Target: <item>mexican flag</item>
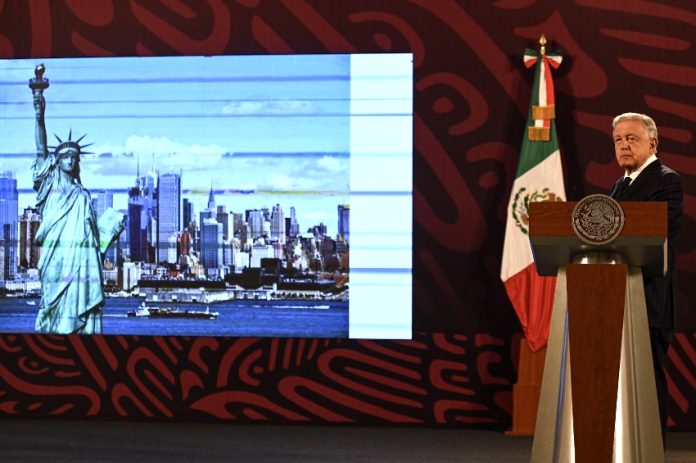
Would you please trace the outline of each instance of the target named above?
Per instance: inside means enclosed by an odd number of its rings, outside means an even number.
[[[555,125],[555,103],[553,82],[551,71],[560,65],[562,58],[559,54],[546,54],[543,42],[540,53],[529,49],[525,51],[524,62],[526,67],[535,66],[535,76],[527,122],[527,130],[523,138],[518,167],[507,210],[507,220],[501,270],[501,278],[522,326],[529,348],[536,353],[547,344],[556,277],[542,277],[537,274],[528,235],[529,218],[528,207],[531,201],[565,201],[565,192],[560,154]]]

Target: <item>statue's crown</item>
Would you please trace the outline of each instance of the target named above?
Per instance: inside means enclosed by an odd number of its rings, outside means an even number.
[[[68,148],[73,148],[78,151],[78,155],[81,151],[81,147],[82,148],[76,141],[72,141],[70,140],[61,143],[55,147],[55,152],[57,153],[62,151]]]
[[[70,130],[68,138],[66,141],[64,141],[54,134],[59,143],[58,145],[53,147],[48,148],[53,149],[55,154],[57,155],[63,151],[70,149],[73,149],[77,151],[78,156],[81,154],[93,154],[93,153],[84,151],[84,147],[85,148],[93,144],[80,145],[80,141],[86,136],[86,134],[76,140],[72,141],[72,130]]]

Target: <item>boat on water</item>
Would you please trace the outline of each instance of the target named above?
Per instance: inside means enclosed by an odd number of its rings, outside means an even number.
[[[127,317],[160,318],[176,318],[199,319],[217,319],[219,314],[216,312],[211,312],[207,306],[205,311],[187,310],[179,310],[178,308],[170,307],[157,307],[147,306],[144,302],[136,310],[127,312]]]

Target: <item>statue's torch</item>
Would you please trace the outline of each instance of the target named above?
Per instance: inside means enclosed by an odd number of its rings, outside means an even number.
[[[45,67],[42,63],[35,68],[35,75],[36,77],[29,80],[29,87],[33,90],[40,90],[41,92],[45,89],[49,87],[49,80],[42,77],[45,71]]]

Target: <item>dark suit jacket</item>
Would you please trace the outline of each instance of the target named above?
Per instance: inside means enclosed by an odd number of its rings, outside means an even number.
[[[620,197],[614,198],[620,201],[667,201],[668,205],[668,272],[664,277],[644,278],[645,294],[649,326],[655,328],[673,329],[675,315],[677,238],[682,221],[683,199],[683,188],[681,178],[676,172],[662,164],[659,159],[645,168],[631,184]],[[611,196],[614,197],[622,178],[613,185]]]

